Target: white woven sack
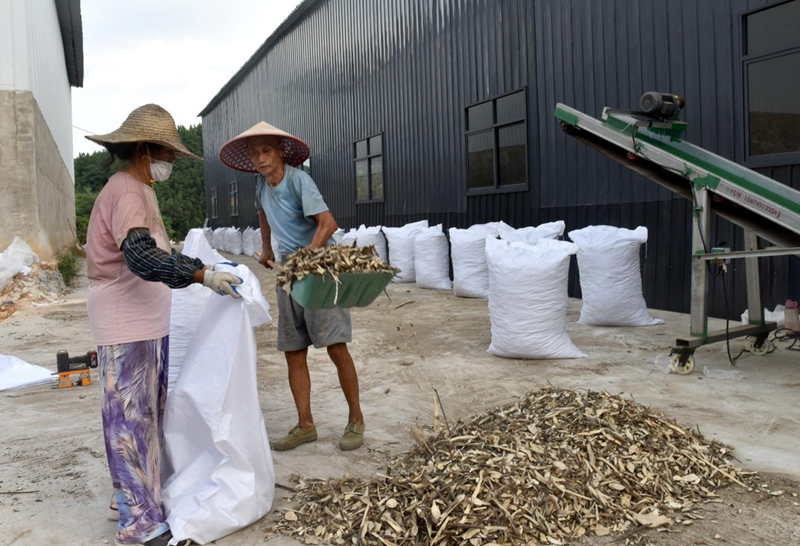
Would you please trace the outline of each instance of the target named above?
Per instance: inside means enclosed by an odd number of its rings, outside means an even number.
[[[469,227],[466,231],[472,231],[485,232],[488,237],[498,237],[501,230],[514,230],[514,228],[502,221],[497,222],[492,222],[484,224],[476,224]]]
[[[282,255],[280,249],[280,245],[278,241],[273,234],[271,237],[271,247],[275,258],[275,262],[280,264],[282,259]]]
[[[203,233],[209,245],[213,248],[212,244],[213,234],[213,230],[210,228],[203,228]]]
[[[486,227],[478,225],[465,229],[450,228],[449,232],[453,267],[453,283],[454,293],[457,297],[474,298],[487,298],[489,289],[488,269],[485,250],[487,238],[492,237]]]
[[[224,237],[226,230],[225,228],[218,228],[213,231],[212,244],[212,248],[219,251],[224,251]]]
[[[343,229],[339,228],[333,233],[332,237],[334,241],[335,244],[340,245],[342,244],[342,237],[343,239],[345,233]]]
[[[414,253],[416,280],[417,286],[421,288],[444,290],[449,290],[452,286],[449,275],[449,245],[446,237],[442,231],[442,224],[423,230],[414,240]]]
[[[643,296],[640,263],[640,246],[647,242],[648,232],[647,228],[642,226],[632,230],[608,226],[590,226],[586,228],[569,232],[569,238],[579,246],[577,255],[583,303],[579,323],[600,326],[647,326],[663,324],[662,320],[653,318],[649,313]]]
[[[538,226],[531,226],[518,229],[513,229],[506,225],[498,227],[498,233],[501,239],[511,241],[520,242],[524,242],[532,245],[543,239],[558,239],[563,235],[565,228],[565,221],[557,221],[555,222],[545,223]]]
[[[260,254],[263,250],[263,244],[261,236],[261,227],[253,231],[253,244],[254,256],[256,256],[256,253]]]
[[[402,227],[394,228],[384,227],[383,231],[387,239],[389,255],[389,262],[395,267],[399,268],[400,272],[392,279],[393,282],[402,283],[412,283],[416,281],[414,250],[414,239],[423,231],[429,227],[427,219],[422,221],[408,224]]]
[[[254,256],[253,232],[255,231],[252,227],[248,227],[242,232],[243,246],[243,254],[247,256]]]
[[[571,256],[577,252],[577,246],[567,242],[544,239],[535,245],[524,243],[490,239],[485,242],[489,275],[489,304],[492,338],[488,352],[493,355],[510,358],[541,359],[558,359],[581,358],[586,356],[573,344],[566,331],[566,316],[568,300],[568,275]]]
[[[354,228],[349,231],[343,234],[341,240],[341,244],[344,246],[352,246],[356,245],[357,237],[357,230]],[[364,228],[363,224],[361,227]]]
[[[225,234],[225,251],[234,255],[241,255],[243,252],[243,234],[238,228],[230,227]]]
[[[381,226],[367,227],[362,226],[356,233],[356,245],[359,247],[375,246],[377,254],[382,261],[386,263],[389,263],[388,253],[386,239]]]

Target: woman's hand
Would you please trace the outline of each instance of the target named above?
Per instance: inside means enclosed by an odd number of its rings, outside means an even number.
[[[221,271],[205,270],[204,275],[203,285],[211,289],[221,295],[229,295],[236,299],[240,299],[241,296],[236,289],[236,285],[242,284],[243,280],[239,277],[231,273]]]

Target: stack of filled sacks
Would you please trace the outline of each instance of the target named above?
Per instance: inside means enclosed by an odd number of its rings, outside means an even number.
[[[489,353],[506,358],[551,359],[582,358],[586,356],[572,342],[566,331],[566,317],[568,301],[568,275],[571,256],[577,252],[577,246],[572,243],[543,238],[534,244],[488,238],[486,242],[486,253],[489,275],[489,306],[492,338]]]
[[[447,239],[442,230],[442,224],[422,230],[414,239],[414,258],[416,281],[418,287],[431,289],[448,290],[452,287],[449,274],[449,245]]]
[[[231,254],[240,255],[243,253],[243,234],[238,228],[230,227],[225,231],[224,238],[224,251]]]
[[[467,229],[451,228],[449,231],[453,265],[453,282],[454,294],[459,297],[472,298],[487,298],[489,289],[488,268],[486,261],[486,239],[491,238],[497,238],[500,229],[514,229],[502,222],[474,225]]]
[[[422,221],[408,224],[402,227],[394,228],[385,227],[383,228],[389,247],[389,262],[393,266],[399,268],[400,272],[392,279],[393,282],[402,283],[412,283],[416,281],[414,242],[417,236],[427,229],[429,226],[427,219]]]
[[[255,230],[251,227],[247,227],[242,234],[243,245],[242,248],[242,253],[247,256],[254,256],[254,243],[253,234]]]
[[[608,226],[590,226],[586,228],[569,232],[570,239],[578,245],[577,255],[583,304],[579,323],[583,324],[603,326],[646,326],[663,324],[662,320],[650,316],[643,296],[640,265],[640,246],[647,242],[648,232],[646,227],[639,227],[633,230]]]
[[[214,250],[224,251],[225,241],[224,241],[226,229],[221,227],[213,230],[212,243],[211,245]]]

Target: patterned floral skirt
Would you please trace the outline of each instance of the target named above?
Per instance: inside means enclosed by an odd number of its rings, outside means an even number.
[[[160,473],[163,439],[162,424],[167,393],[169,336],[159,339],[97,347],[102,393],[102,415],[107,458],[119,511],[119,526],[116,538],[117,544],[141,544],[168,531],[162,506]]]

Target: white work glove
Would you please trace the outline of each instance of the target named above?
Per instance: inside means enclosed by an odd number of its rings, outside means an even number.
[[[231,273],[220,271],[207,270],[204,271],[203,285],[211,289],[220,295],[229,295],[236,299],[240,299],[241,295],[237,291],[235,286],[242,284],[243,280],[239,277]]]

